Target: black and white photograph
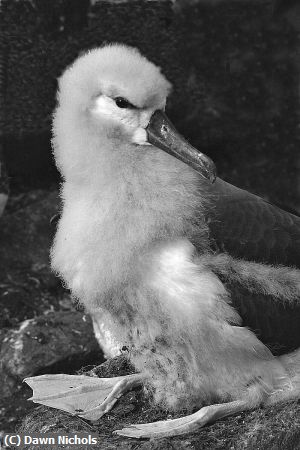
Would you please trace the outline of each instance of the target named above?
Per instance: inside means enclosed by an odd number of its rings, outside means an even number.
[[[300,3],[296,0],[0,0],[0,449],[41,450],[300,450]]]

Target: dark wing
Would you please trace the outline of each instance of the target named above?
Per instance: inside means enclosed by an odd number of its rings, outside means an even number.
[[[274,355],[286,353],[300,347],[300,306],[295,305],[287,307],[284,302],[276,301],[272,296],[257,294],[250,292],[244,287],[236,283],[223,280],[223,281],[231,295],[232,306],[237,310],[242,320],[242,325],[250,328],[263,343],[269,347]]]
[[[276,265],[286,265],[300,268],[300,218],[281,209],[271,204],[259,197],[229,184],[218,178],[215,183],[209,188],[209,193],[212,199],[212,210],[208,219],[211,236],[218,250],[225,251],[235,257],[253,261]]]
[[[218,250],[225,251],[234,257],[268,264],[300,267],[300,218],[283,210],[248,192],[235,187],[217,178],[214,185],[208,188],[212,206],[208,219],[212,240]],[[296,305],[287,308],[284,302],[276,301],[270,296],[252,293],[239,284],[223,280],[231,294],[232,303],[239,313],[243,321],[243,325],[252,329],[263,343],[269,346],[274,354],[278,354],[300,347],[300,307]]]

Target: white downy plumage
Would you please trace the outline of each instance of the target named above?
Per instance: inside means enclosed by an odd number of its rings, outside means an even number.
[[[209,231],[205,216],[210,200],[203,177],[186,164],[148,142],[146,129],[154,112],[164,109],[171,86],[158,68],[143,57],[137,50],[121,45],[110,45],[89,52],[75,61],[60,79],[57,109],[54,116],[53,141],[55,160],[63,178],[61,193],[63,209],[52,251],[52,267],[93,316],[107,352],[114,354],[118,348],[128,347],[130,360],[143,375],[157,402],[169,408],[193,408],[217,402],[222,404],[206,406],[187,418],[147,425],[140,424],[118,432],[133,437],[161,436],[185,433],[223,416],[264,403],[268,404],[299,395],[299,379],[294,374],[298,363],[286,363],[285,357],[276,358],[248,328],[239,326],[242,320],[230,303],[230,296],[217,274],[229,274],[227,255],[215,255],[210,249]],[[230,271],[235,267],[241,282],[255,272],[253,268],[240,269],[242,262],[232,259]],[[253,275],[252,283],[257,291],[266,289],[268,282]],[[299,272],[292,269],[292,291],[299,293]],[[291,293],[283,291],[282,297],[293,298]]]

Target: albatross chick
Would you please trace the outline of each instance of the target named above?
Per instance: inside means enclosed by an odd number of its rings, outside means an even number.
[[[61,194],[63,208],[51,254],[52,267],[94,318],[95,326],[107,353],[113,355],[124,346],[128,347],[130,360],[141,374],[109,379],[84,380],[88,377],[44,376],[26,379],[34,389],[34,401],[65,409],[88,419],[96,420],[109,410],[124,391],[142,382],[150,388],[155,402],[169,409],[198,408],[197,412],[186,417],[149,424],[135,424],[116,433],[133,437],[160,437],[186,433],[224,416],[263,404],[267,405],[300,396],[300,352],[276,357],[247,326],[247,317],[242,318],[234,306],[230,288],[234,284],[252,294],[273,297],[274,302],[292,308],[299,301],[300,285],[299,257],[300,239],[300,219],[273,206],[258,197],[234,187],[217,178],[213,162],[181,137],[163,112],[172,86],[158,68],[133,48],[114,44],[93,50],[78,58],[65,72],[59,80],[58,105],[54,115],[53,142],[55,160],[63,179]],[[78,391],[68,389],[72,379]],[[232,223],[233,214],[241,218]],[[69,406],[71,396],[76,407]],[[82,399],[88,391],[88,401]],[[274,239],[264,239],[275,234]]]

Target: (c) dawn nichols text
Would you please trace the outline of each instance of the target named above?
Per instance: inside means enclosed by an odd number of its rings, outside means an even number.
[[[50,445],[52,446],[65,445],[70,445],[68,446],[77,445],[85,445],[85,446],[97,444],[99,436],[95,434],[91,433],[65,434],[54,433],[24,434],[16,434],[8,433],[1,436],[0,449],[2,445],[9,447],[13,445],[14,446],[23,448],[24,445],[34,444],[35,445],[45,446],[45,448]]]

